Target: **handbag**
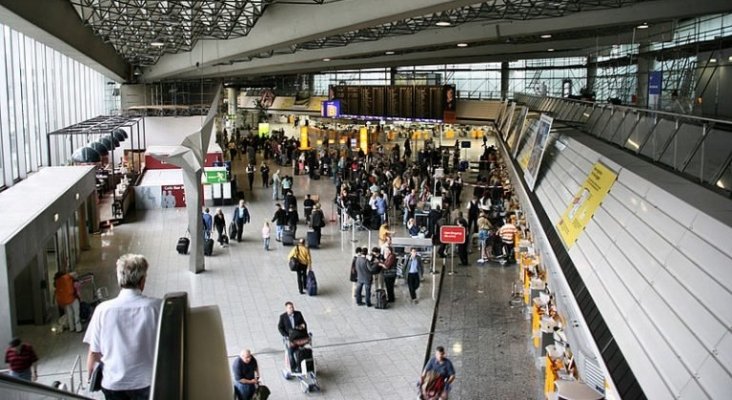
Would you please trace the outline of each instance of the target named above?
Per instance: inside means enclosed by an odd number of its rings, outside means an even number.
[[[270,391],[267,386],[261,384],[260,383],[255,390],[252,400],[267,400],[269,397],[271,392]]]
[[[102,390],[102,385],[103,371],[104,365],[100,360],[95,366],[92,372],[89,383],[89,392],[95,392]]]
[[[299,268],[299,264],[300,264],[296,257],[291,257],[289,261],[289,267],[290,271],[297,271]]]

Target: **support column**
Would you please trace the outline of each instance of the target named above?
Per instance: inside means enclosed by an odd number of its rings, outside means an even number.
[[[636,106],[646,108],[648,107],[648,81],[650,73],[653,67],[653,57],[648,55],[649,49],[649,44],[641,44],[639,47],[639,52],[637,60],[637,70],[636,74],[637,82],[637,97]]]
[[[186,210],[188,217],[188,227],[191,238],[190,246],[189,265],[190,272],[195,273],[203,272],[205,268],[203,250],[203,226],[201,210],[202,198],[202,189],[201,185],[202,169],[195,171],[188,170],[187,168],[182,168],[186,199]]]
[[[389,75],[390,73],[390,85],[395,85],[396,76],[397,72],[397,67],[391,67],[390,70]]]
[[[509,62],[505,61],[501,63],[501,99],[505,99],[509,97],[509,73],[510,75],[509,66]]]
[[[580,93],[581,96],[585,97],[585,96],[589,97],[590,94],[594,92],[595,85],[597,73],[597,57],[593,55],[588,55],[586,63],[586,75],[587,77],[585,87],[585,91]]]

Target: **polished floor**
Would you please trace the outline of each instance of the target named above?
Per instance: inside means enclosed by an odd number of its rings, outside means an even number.
[[[376,233],[339,231],[330,201],[335,193],[331,180],[310,181],[307,177],[296,176],[294,189],[300,205],[306,193],[319,193],[329,223],[323,230],[323,247],[313,251],[313,266],[319,280],[319,296],[311,297],[298,294],[294,273],[287,268],[287,249],[274,240],[270,251],[263,250],[259,232],[263,221],[271,219],[274,209],[270,191],[257,182],[253,191],[245,190],[253,222],[245,227],[245,240],[225,248],[216,246],[213,257],[206,257],[206,272],[196,275],[189,273],[187,258],[175,252],[175,242],[186,230],[186,216],[183,208],[135,212],[129,220],[92,238],[92,249],[82,253],[79,272],[95,272],[97,286],[108,287],[111,297],[117,294],[113,263],[119,255],[129,252],[144,254],[151,263],[145,294],[158,297],[177,291],[188,291],[192,306],[217,304],[222,315],[230,362],[243,348],[250,348],[259,361],[264,383],[272,390],[271,399],[291,399],[304,397],[296,383],[280,378],[283,355],[276,323],[285,301],[291,300],[304,315],[314,336],[314,353],[322,392],[310,396],[327,399],[416,399],[416,382],[425,359],[440,281],[443,274],[426,275],[419,293],[420,302],[415,305],[407,301],[408,293],[402,281],[398,281],[397,300],[389,310],[357,307],[352,298],[352,284],[348,280],[351,257],[356,246],[376,245]],[[529,347],[529,326],[520,310],[510,307],[507,300],[516,274],[515,268],[503,268],[497,265],[460,267],[455,275],[444,275],[442,300],[437,313],[433,346],[444,345],[456,366],[458,376],[451,399],[513,399],[536,398],[538,379]],[[82,335],[73,333],[51,334],[49,326],[22,326],[19,333],[36,347],[39,357],[40,382],[68,381],[77,355],[84,359],[87,347],[81,342]],[[223,208],[227,219],[232,215],[233,206]],[[304,235],[306,228],[302,224],[298,229],[298,237]],[[397,227],[397,236],[405,234],[403,228]],[[479,151],[477,140],[471,153]]]

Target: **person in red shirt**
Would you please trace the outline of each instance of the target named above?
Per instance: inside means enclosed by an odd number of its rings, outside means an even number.
[[[38,358],[32,346],[27,343],[23,343],[21,339],[16,337],[10,342],[5,354],[5,361],[8,365],[10,370],[10,375],[16,378],[31,381],[37,381],[37,364]]]

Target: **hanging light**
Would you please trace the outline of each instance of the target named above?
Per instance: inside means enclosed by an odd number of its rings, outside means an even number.
[[[112,134],[108,135],[110,136],[107,136],[112,142],[115,148],[120,146],[120,143],[118,139]]]
[[[112,151],[115,147],[115,146],[111,138],[109,137],[103,137],[99,139],[99,143],[100,143],[105,146],[108,151]]]
[[[112,131],[111,136],[112,136],[120,142],[124,141],[126,138],[126,136],[123,130],[119,129],[114,129],[116,130]]]
[[[117,128],[113,130],[112,133],[116,135],[117,133],[121,133],[126,140],[129,136],[127,132],[123,129],[121,128]],[[118,139],[121,141],[124,139],[122,139]]]
[[[94,149],[90,147],[82,147],[73,152],[71,157],[74,162],[85,163],[95,163],[100,161],[101,157],[99,153]]]
[[[109,151],[105,145],[99,142],[93,142],[89,144],[89,147],[95,150],[99,153],[100,156],[106,156],[109,152]]]

